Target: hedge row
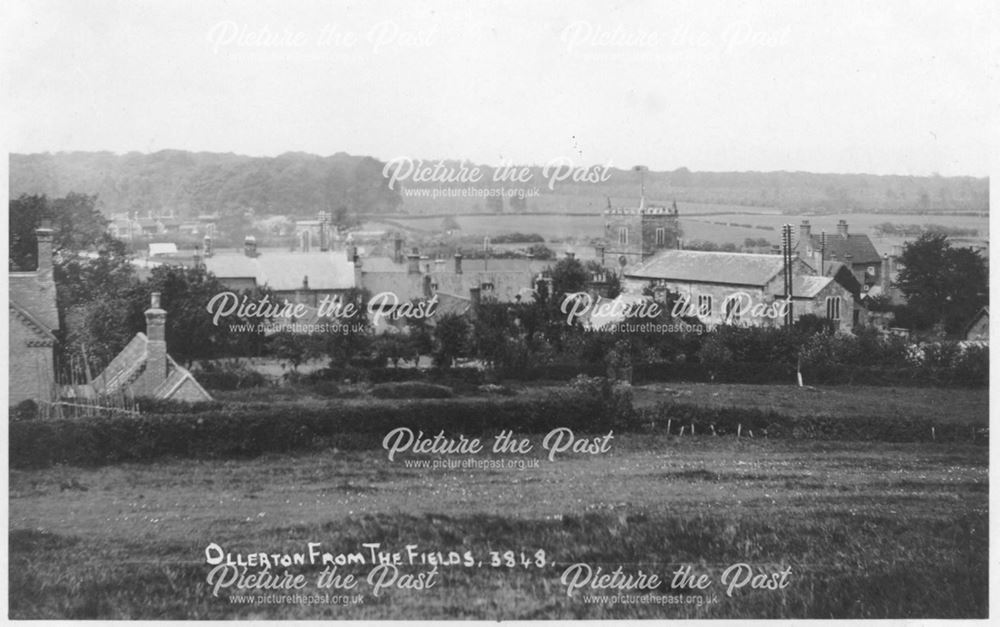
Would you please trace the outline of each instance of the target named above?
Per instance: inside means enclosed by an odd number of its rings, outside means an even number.
[[[695,434],[735,435],[740,432],[745,436],[774,438],[861,441],[910,442],[937,441],[968,442],[984,442],[988,440],[988,428],[985,423],[976,425],[940,422],[925,418],[886,418],[867,416],[818,416],[798,417],[752,408],[731,407],[721,408],[678,403],[659,403],[655,407],[637,410],[633,428],[663,432],[669,427],[671,434],[678,434],[683,426],[689,435],[693,425]]]
[[[929,386],[934,387],[987,387],[989,382],[988,368],[974,371],[926,366],[915,367],[857,366],[836,364],[823,367],[803,367],[802,372],[804,383],[812,385]],[[698,362],[686,363],[665,363],[638,364],[632,367],[632,383],[637,384],[656,382],[704,382],[758,384],[793,383],[797,378],[796,367],[787,364],[768,362],[731,362],[712,369]],[[504,373],[504,377],[521,380],[541,380],[564,381],[581,374],[592,376],[603,376],[607,374],[607,368],[600,364],[555,364],[526,369],[518,372]]]
[[[598,432],[609,428],[613,417],[604,398],[582,391],[566,390],[543,399],[495,398],[471,398],[394,401],[341,401],[316,408],[290,404],[243,404],[197,413],[151,414],[136,418],[96,418],[72,420],[14,422],[10,426],[10,466],[16,468],[39,468],[55,464],[98,465],[125,462],[143,462],[166,456],[189,458],[226,458],[326,448],[378,448],[387,432],[402,426],[431,435],[442,431],[455,437],[460,434],[470,437],[492,434],[504,429],[525,433],[543,433],[560,426],[583,432]]]

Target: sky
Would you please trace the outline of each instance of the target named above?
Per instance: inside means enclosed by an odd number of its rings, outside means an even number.
[[[9,152],[94,150],[151,152],[167,148],[270,156],[290,152],[366,154],[382,159],[464,159],[483,164],[539,164],[569,158],[574,164],[710,171],[789,170],[891,174],[988,176],[997,140],[995,9],[988,0],[938,1],[585,2],[340,2],[164,0],[7,0],[3,24],[3,115]]]

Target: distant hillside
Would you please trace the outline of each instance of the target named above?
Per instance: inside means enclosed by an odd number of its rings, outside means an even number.
[[[98,208],[106,215],[127,211],[160,215],[172,211],[179,217],[218,212],[225,214],[240,209],[252,208],[259,214],[313,215],[322,210],[334,212],[343,207],[365,214],[395,211],[401,202],[398,193],[389,190],[382,176],[383,164],[369,157],[352,156],[342,153],[327,157],[298,153],[288,153],[272,158],[168,150],[151,154],[95,152],[49,153],[10,156],[10,190],[12,198],[25,194],[43,194],[59,198],[70,192],[98,195]]]
[[[552,204],[545,202],[546,196],[580,197],[582,209],[600,208],[608,196],[617,204],[633,201],[639,195],[639,174],[633,170],[610,169],[608,180],[598,183],[562,181],[551,190],[541,167],[531,167],[531,181],[517,186],[538,189],[543,196],[513,207],[507,199],[503,208],[472,198],[438,200],[411,196],[389,189],[382,172],[384,164],[376,159],[339,153],[328,158],[302,153],[288,153],[272,158],[168,150],[150,154],[132,153],[121,155],[105,152],[10,155],[10,190],[13,198],[23,193],[59,197],[71,192],[98,194],[98,208],[107,214],[129,211],[160,214],[172,211],[179,216],[253,208],[258,215],[275,213],[306,216],[343,207],[358,214],[389,213],[459,213],[465,211],[546,211]],[[754,207],[776,207],[787,212],[982,213],[988,212],[988,178],[883,176],[860,174],[818,174],[803,172],[692,172],[682,168],[668,172],[647,172],[644,176],[647,197],[659,200]],[[475,187],[499,186],[492,181],[493,168],[481,166],[485,176]],[[432,187],[441,185],[404,183],[404,187]],[[443,185],[462,188],[466,184],[455,183]],[[445,162],[457,167],[460,162]]]

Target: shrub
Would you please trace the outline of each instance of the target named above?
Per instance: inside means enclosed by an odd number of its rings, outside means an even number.
[[[233,360],[220,363],[203,362],[198,370],[193,373],[195,377],[206,389],[225,390],[224,391],[266,386],[267,382],[266,377],[239,360]]]
[[[17,421],[32,420],[37,418],[39,409],[37,403],[33,400],[27,399],[20,402],[10,410],[10,415],[12,420]]]
[[[382,383],[373,386],[371,393],[373,397],[385,399],[416,398],[449,398],[453,396],[453,392],[451,388],[441,385],[415,381]]]

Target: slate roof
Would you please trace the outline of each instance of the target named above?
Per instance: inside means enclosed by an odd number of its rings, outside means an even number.
[[[876,264],[881,263],[882,259],[868,236],[864,234],[849,234],[845,236],[837,234],[827,234],[825,256],[826,260],[848,261],[852,264]],[[810,239],[814,250],[819,251],[822,244],[821,236],[812,234]]]
[[[90,384],[98,394],[111,394],[123,391],[139,378],[145,369],[148,358],[148,337],[140,331],[126,346]],[[167,353],[167,376],[153,391],[154,398],[169,398],[186,380],[190,380],[207,398],[211,398],[189,371],[178,364],[171,356]]]
[[[295,290],[302,287],[304,277],[308,277],[309,288],[313,290],[327,290],[348,289],[354,287],[354,265],[346,257],[344,251],[318,252],[279,252],[263,251],[256,257],[249,257],[242,253],[217,253],[203,260],[207,269],[220,279],[231,278],[253,278],[260,287],[266,285],[275,290]]]
[[[834,279],[829,276],[799,275],[794,277],[792,288],[792,292],[793,298],[805,298],[809,299],[813,298],[831,283]],[[783,292],[783,284],[779,284],[779,288]]]
[[[50,332],[56,330],[59,326],[55,286],[50,274],[45,279],[36,272],[9,272],[9,300]]]
[[[644,261],[625,268],[624,273],[626,277],[669,280],[683,282],[754,286],[763,286],[782,271],[784,261],[782,255],[774,255],[678,250],[665,250]]]

